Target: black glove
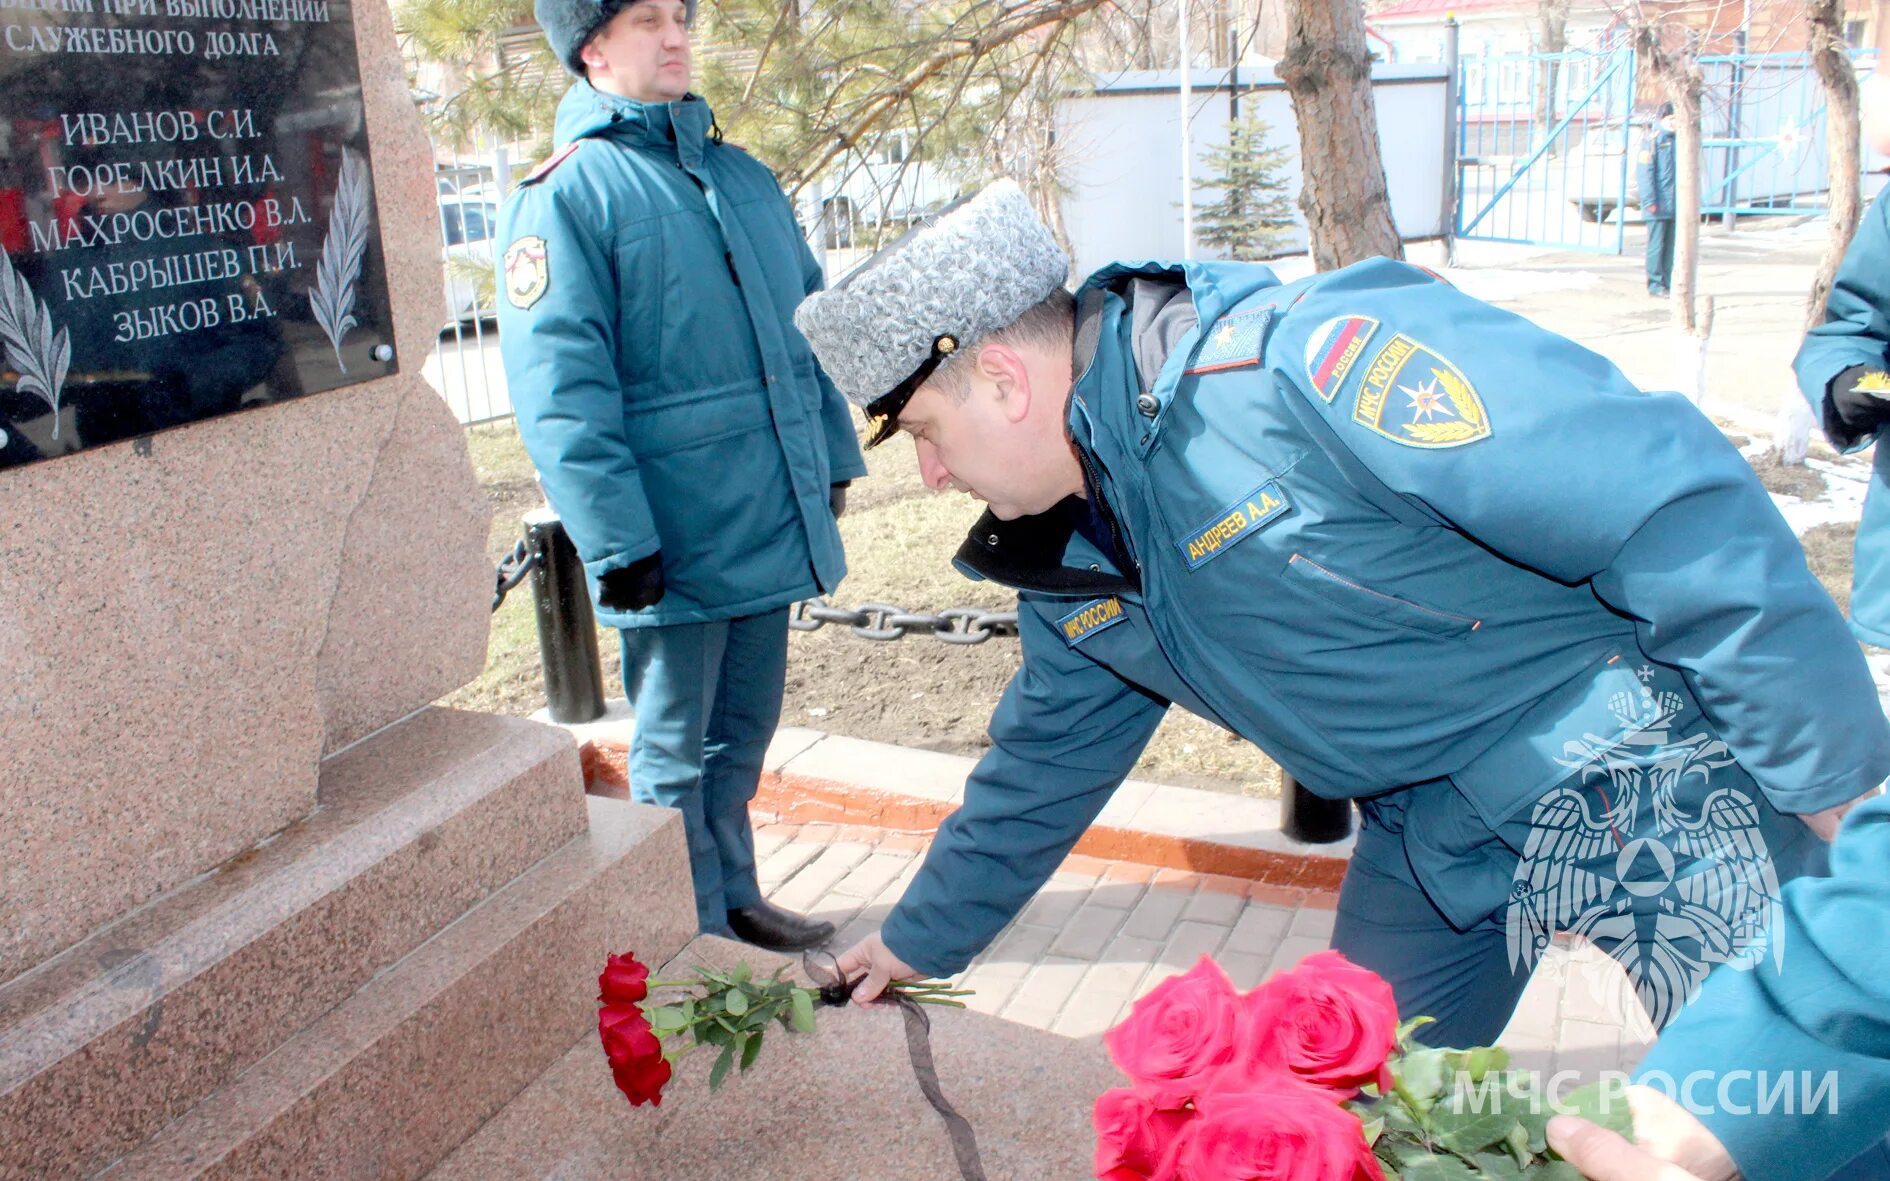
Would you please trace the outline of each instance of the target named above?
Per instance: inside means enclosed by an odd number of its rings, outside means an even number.
[[[1829,384],[1824,423],[1827,435],[1843,445],[1874,434],[1890,420],[1890,379],[1883,367],[1860,365],[1844,370]]]
[[[847,499],[847,490],[851,481],[836,482],[830,486],[830,505],[833,516],[837,521],[845,513]]]
[[[599,606],[612,611],[624,612],[639,610],[654,605],[664,596],[665,587],[660,551],[636,561],[627,567],[612,570],[599,577]]]

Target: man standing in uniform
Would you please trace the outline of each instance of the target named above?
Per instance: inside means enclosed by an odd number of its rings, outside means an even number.
[[[1793,363],[1799,384],[1832,445],[1847,453],[1870,447],[1890,420],[1890,190],[1884,191],[1864,213],[1833,282],[1822,323],[1810,331]],[[1861,641],[1890,649],[1890,490],[1890,450],[1878,446],[1873,475],[1855,545],[1851,613],[1851,629]],[[1890,78],[1878,73],[1866,82],[1863,97],[1866,137],[1874,151],[1890,155]],[[1890,5],[1879,5],[1880,36],[1890,43]],[[1884,60],[1890,60],[1890,45],[1885,45]]]
[[[1669,296],[1674,259],[1676,200],[1676,143],[1672,102],[1666,102],[1659,109],[1656,126],[1643,141],[1638,158],[1638,191],[1647,233],[1645,262],[1648,293],[1657,297]]]
[[[638,720],[629,768],[634,798],[683,811],[701,929],[786,951],[827,939],[833,928],[769,906],[758,891],[748,809],[784,693],[788,604],[835,587],[845,571],[837,524],[847,482],[865,472],[849,411],[790,320],[795,307],[823,281],[785,198],[768,169],[723,139],[705,102],[689,93],[691,0],[537,0],[537,17],[558,57],[577,78],[557,111],[558,151],[523,182],[502,213],[501,335],[507,376],[523,439],[584,564],[601,621],[621,629],[625,688]]]
[[[1265,267],[1231,263],[1115,264],[1064,292],[1065,259],[1017,187],[1003,181],[809,300],[796,317],[841,390],[866,408],[874,442],[906,429],[930,487],[966,491],[990,506],[956,557],[962,570],[1018,587],[1023,662],[991,721],[992,745],[883,930],[841,957],[863,1000],[897,977],[957,973],[1021,909],[1095,818],[1173,701],[1254,741],[1311,791],[1360,800],[1363,822],[1340,902],[1333,945],[1392,982],[1402,1012],[1438,1018],[1426,1031],[1439,1044],[1489,1043],[1503,1028],[1553,932],[1573,928],[1621,958],[1656,1023],[1674,1011],[1714,964],[1788,973],[1792,948],[1766,944],[1780,880],[1818,870],[1839,817],[1890,773],[1890,734],[1865,665],[1795,539],[1739,453],[1684,398],[1642,395],[1602,358],[1403,264],[1378,259],[1282,286]]]

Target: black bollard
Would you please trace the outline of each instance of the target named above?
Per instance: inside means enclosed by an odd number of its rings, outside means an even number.
[[[605,708],[595,620],[581,562],[556,513],[546,507],[523,518],[528,543],[536,559],[531,577],[545,691],[551,720],[561,725],[588,722],[603,716]]]
[[[1311,792],[1282,769],[1281,776],[1281,831],[1290,838],[1303,843],[1320,844],[1343,840],[1351,832],[1353,804],[1349,799],[1327,799]]]

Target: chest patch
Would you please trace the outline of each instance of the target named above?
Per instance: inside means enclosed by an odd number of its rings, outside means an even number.
[[[1223,317],[1207,332],[1187,373],[1192,375],[1217,372],[1259,364],[1272,312],[1270,307]]]
[[[1198,568],[1244,538],[1256,532],[1288,512],[1291,506],[1287,496],[1276,480],[1268,480],[1222,511],[1211,521],[1178,543],[1190,571]]]
[[[1074,646],[1090,636],[1122,622],[1125,618],[1120,601],[1117,597],[1111,596],[1086,603],[1057,621],[1057,627],[1069,645]]]
[[[1307,343],[1306,362],[1309,379],[1316,392],[1328,403],[1332,402],[1340,387],[1359,359],[1379,326],[1378,321],[1367,317],[1351,316],[1332,319],[1318,329]]]
[[[1489,437],[1493,431],[1483,402],[1462,372],[1440,354],[1408,336],[1398,333],[1375,355],[1366,372],[1352,414],[1355,423],[1406,446],[1431,449],[1461,446]]]

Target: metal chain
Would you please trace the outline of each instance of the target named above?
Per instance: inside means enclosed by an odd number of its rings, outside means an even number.
[[[498,563],[495,570],[495,590],[491,606],[493,613],[499,610],[509,592],[524,580],[541,559],[541,555],[530,547],[526,539],[521,538],[516,544],[511,554]]]
[[[894,641],[914,633],[929,635],[944,643],[959,645],[981,644],[996,636],[1016,636],[1018,614],[965,607],[948,608],[935,614],[911,612],[895,605],[868,602],[853,610],[837,607],[817,598],[798,601],[791,609],[788,626],[796,631],[815,631],[829,624],[845,625],[854,636],[873,641]]]

